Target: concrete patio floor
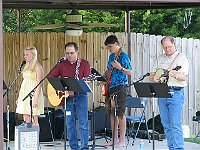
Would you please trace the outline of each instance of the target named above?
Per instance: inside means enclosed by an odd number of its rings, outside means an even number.
[[[64,148],[64,142],[61,141],[61,140],[57,140],[53,142],[40,142],[40,150],[63,150]],[[139,150],[139,147],[140,139],[136,139],[134,146],[132,146],[132,139],[130,139],[130,141],[127,147],[118,148],[114,148],[114,149],[119,150]],[[154,146],[155,150],[168,150],[167,145],[167,144],[166,140],[160,141],[155,140],[155,144]],[[95,149],[104,149],[111,150],[113,149],[112,146],[106,148],[97,146],[99,145],[103,146],[106,142],[105,138],[100,138],[102,139],[97,139],[95,142]],[[200,150],[200,144],[193,143],[187,142],[185,142],[185,150]],[[144,146],[144,150],[152,150],[153,148],[152,139],[150,144],[148,141],[148,140],[145,139],[144,142],[145,142]],[[14,140],[9,143],[9,146],[10,150],[15,150]],[[4,150],[8,150],[8,145],[7,147],[5,141],[4,143]],[[90,150],[94,142],[92,141],[89,142],[90,146]],[[69,146],[67,146],[66,150],[67,149],[70,150]],[[68,140],[67,143],[68,144]]]

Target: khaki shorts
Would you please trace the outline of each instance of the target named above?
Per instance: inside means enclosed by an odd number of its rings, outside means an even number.
[[[110,95],[111,95],[117,91],[121,90],[123,91],[121,91],[116,93],[117,97],[115,97],[117,102],[116,103],[116,115],[119,116],[123,117],[125,114],[126,106],[127,92],[127,88],[126,90],[125,85],[121,85],[117,86],[113,88],[110,89],[107,96],[106,96],[105,100],[105,104],[106,112],[109,113],[114,112],[115,101],[114,101],[113,97],[110,97]],[[123,88],[125,90],[122,90]]]

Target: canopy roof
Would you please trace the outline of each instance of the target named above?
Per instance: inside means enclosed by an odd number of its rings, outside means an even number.
[[[26,9],[72,9],[74,8],[82,10],[87,9],[91,9],[96,10],[94,9],[109,10],[125,10],[127,9],[132,10],[145,9],[172,8],[181,8],[196,7],[200,7],[200,0],[3,0],[3,8],[7,8]]]

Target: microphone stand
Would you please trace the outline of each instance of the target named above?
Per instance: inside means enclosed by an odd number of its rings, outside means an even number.
[[[22,72],[21,69],[19,69],[17,75],[16,76],[11,83],[9,87],[6,88],[6,91],[3,95],[3,99],[6,95],[6,99],[7,107],[6,105],[7,113],[6,117],[7,121],[7,133],[6,146],[6,150],[11,150],[9,146],[10,138],[10,136],[9,131],[10,133],[9,126],[10,126],[9,123],[9,111],[10,113],[9,108],[9,93],[15,82],[21,73]]]
[[[142,77],[137,80],[136,83],[140,82],[140,81],[144,80],[145,77],[150,76],[149,72],[147,76],[147,74],[142,76]]]
[[[18,73],[11,83],[9,87],[7,88],[5,93],[3,95],[3,99],[5,96],[6,94],[7,96],[15,82],[21,73],[23,71],[19,70],[18,69]]]
[[[96,146],[97,147],[108,148],[106,146],[102,145],[96,145],[95,129],[96,121],[95,120],[96,118],[94,104],[94,84],[96,80],[97,82],[97,78],[101,76],[96,76],[96,74],[93,74],[94,78],[93,80],[92,78],[92,90],[93,88],[92,97],[92,116],[93,120],[92,121],[92,136],[93,142],[91,150],[94,150]]]
[[[66,60],[63,58],[57,62],[55,66],[51,69],[47,75],[34,87],[22,100],[23,101],[29,97],[30,97],[30,104],[31,114],[30,112],[31,116],[30,115],[31,119],[31,122],[29,123],[27,123],[27,127],[30,127],[28,128],[32,127],[32,117],[33,113],[32,108],[32,98],[34,95],[34,93],[36,89],[49,75],[54,68],[59,64],[63,62],[63,60]]]
[[[113,133],[112,137],[113,135],[112,140],[113,143],[112,144],[112,150],[114,150],[114,142],[115,138],[114,140],[115,134],[115,129],[116,123],[115,125],[116,121],[116,107],[117,97],[117,93],[121,92],[121,91],[125,90],[135,84],[133,83],[135,82],[131,83],[132,84],[128,85],[122,89],[115,92],[110,95],[110,97],[113,97],[114,101],[114,115],[113,113],[114,117],[114,122]],[[141,81],[147,76],[143,76],[143,77],[137,80],[136,83]]]
[[[115,92],[110,95],[110,97],[113,96],[122,91],[125,90],[133,85],[135,84],[133,83],[137,83],[143,80],[145,77],[141,77],[143,78],[137,80],[137,81],[130,84],[126,86],[122,89]]]
[[[34,93],[36,89],[46,78],[49,74],[43,78],[30,92],[21,100],[24,101],[25,101],[26,98],[30,97],[30,105],[31,113],[30,111],[31,115],[30,118],[31,116],[31,122],[30,123],[26,123],[28,128],[31,128],[32,126],[32,113],[33,115],[32,106],[32,98],[34,95]]]

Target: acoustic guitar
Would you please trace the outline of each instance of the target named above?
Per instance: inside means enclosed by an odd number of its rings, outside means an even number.
[[[65,93],[62,91],[56,91],[53,86],[49,83],[48,82],[47,89],[47,94],[49,101],[53,106],[57,106],[61,104],[63,98],[65,97],[69,97],[69,93],[70,92],[66,91],[66,96]],[[89,75],[89,76],[82,79],[83,80],[87,82],[90,81],[96,80],[96,77],[93,75]]]
[[[51,105],[56,106],[60,105],[60,104],[62,100],[65,96],[68,97],[69,95],[69,94],[66,90],[66,96],[64,92],[60,91],[56,91],[50,83],[48,83],[47,88],[47,93],[50,104],[53,104]]]
[[[167,83],[168,82],[169,74],[170,70],[166,70],[166,69],[159,68],[159,70],[158,68],[155,74],[156,76],[160,77],[159,82],[160,83]],[[176,70],[177,71],[181,69],[183,67],[180,66],[178,66],[173,69],[171,70]]]

